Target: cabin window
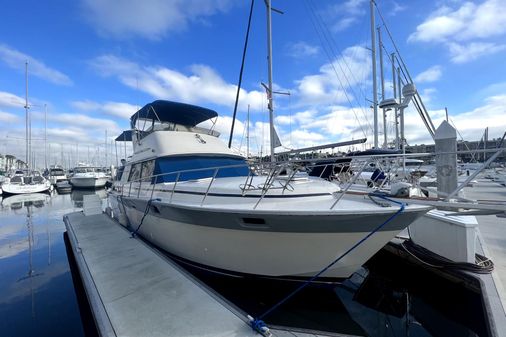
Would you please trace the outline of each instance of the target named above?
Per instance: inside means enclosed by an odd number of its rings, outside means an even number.
[[[137,164],[133,164],[131,168],[129,177],[129,181],[137,181],[140,179],[141,175],[141,163],[135,163]]]
[[[149,181],[153,174],[155,161],[154,160],[150,160],[142,163],[142,171],[141,173],[142,181]]]
[[[208,178],[212,177],[215,171],[214,167],[220,167],[216,178],[246,176],[249,174],[249,168],[244,158],[213,156],[196,156],[194,157],[184,156],[161,157],[156,160],[154,174],[165,174],[157,178],[157,182],[174,182],[177,176],[177,172],[181,172],[179,178],[180,181],[184,181]],[[225,166],[233,166],[228,168]],[[190,170],[190,172],[183,172]]]

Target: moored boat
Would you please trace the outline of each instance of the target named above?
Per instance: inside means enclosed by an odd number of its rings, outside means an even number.
[[[106,185],[108,178],[104,171],[101,168],[97,167],[79,166],[74,169],[74,173],[70,179],[70,182],[74,188],[102,188]]]
[[[45,192],[49,191],[51,188],[51,183],[42,176],[37,172],[33,172],[30,174],[25,174],[23,175],[18,173],[11,177],[5,182],[2,185],[3,194],[7,195],[12,194],[27,194]]]
[[[187,104],[164,101],[156,101],[145,106],[132,116],[132,140],[134,153],[109,195],[114,213],[126,216],[132,228],[145,238],[170,253],[187,261],[220,271],[275,277],[307,277],[315,274],[383,223],[379,231],[321,276],[344,279],[349,276],[393,237],[418,217],[428,211],[430,207],[411,204],[394,217],[399,209],[398,205],[386,202],[381,203],[355,196],[343,195],[337,185],[317,177],[292,175],[283,177],[280,172],[297,172],[285,168],[290,163],[275,163],[261,170],[267,174],[255,174],[244,157],[233,152],[221,142],[215,130],[196,127],[199,123],[218,116],[215,111]],[[150,125],[144,130],[137,129],[137,125]]]

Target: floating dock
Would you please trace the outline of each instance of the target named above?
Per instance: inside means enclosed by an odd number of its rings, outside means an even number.
[[[506,283],[506,218],[493,215],[482,215],[476,217],[478,221],[478,231],[476,247],[477,252],[490,258],[494,263],[494,270],[491,274],[479,276],[484,294],[483,297],[488,313],[487,313],[495,330],[496,336],[506,336],[506,294],[504,286]],[[484,179],[479,179],[477,184],[474,187],[465,189],[465,195],[469,198],[478,200],[482,199],[493,200],[506,200],[506,188],[494,182]]]
[[[249,326],[247,315],[233,306],[169,259],[141,240],[132,238],[128,231],[96,207],[92,202],[92,207],[85,206],[85,211],[66,214],[64,220],[71,246],[94,318],[100,336],[261,336]],[[316,333],[271,329],[272,336],[324,336]]]

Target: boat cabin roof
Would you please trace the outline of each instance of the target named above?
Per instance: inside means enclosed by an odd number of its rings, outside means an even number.
[[[120,135],[116,137],[115,141],[120,142],[124,141],[125,142],[132,141],[132,130],[124,130]]]
[[[202,122],[218,116],[217,112],[213,110],[189,104],[162,100],[157,100],[146,105],[135,113],[131,118],[131,122],[132,128],[134,128],[138,119],[158,121],[162,123],[171,123],[193,127]]]

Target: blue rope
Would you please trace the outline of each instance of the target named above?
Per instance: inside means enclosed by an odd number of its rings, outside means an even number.
[[[265,335],[269,330],[265,322],[259,319],[253,319],[250,321],[250,325],[253,330],[260,333],[260,334]]]
[[[250,323],[251,327],[256,331],[261,332],[258,327],[266,326],[262,319],[276,309],[317,278],[338,262],[356,248],[364,242],[375,233],[403,212],[405,208],[405,204],[401,202],[387,198],[384,194],[374,193],[370,193],[369,195],[383,199],[394,203],[399,205],[400,207],[398,211],[392,215],[385,221],[374,229],[340,256],[319,272],[301,285],[280,301],[262,314],[256,319],[253,319]]]
[[[161,201],[161,199],[159,198],[156,198],[148,200],[143,216],[136,230],[131,233],[131,238],[134,238],[141,227],[143,223],[144,219],[149,212],[151,204],[154,201]]]

